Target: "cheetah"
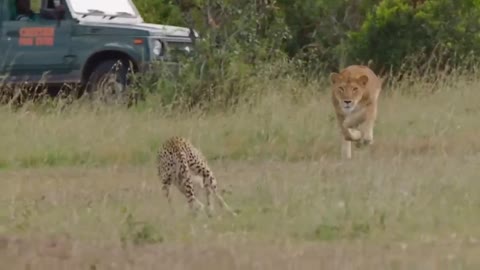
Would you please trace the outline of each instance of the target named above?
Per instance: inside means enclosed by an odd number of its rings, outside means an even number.
[[[206,160],[201,151],[196,148],[189,140],[178,136],[173,136],[166,141],[159,149],[157,157],[157,165],[158,175],[162,183],[162,189],[167,199],[170,206],[171,206],[170,188],[173,183],[186,198],[189,205],[192,210],[204,210],[204,206],[195,196],[193,185],[192,176],[200,176],[203,180],[203,187],[206,193],[206,202],[208,209],[208,215],[212,215],[213,207],[210,200],[211,193],[213,193],[219,205],[236,217],[236,214],[225,201],[220,194],[217,193],[217,181],[212,171],[209,167]]]

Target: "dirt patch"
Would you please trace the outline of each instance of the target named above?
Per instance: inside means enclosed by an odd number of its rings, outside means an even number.
[[[321,242],[309,244],[291,243],[281,243],[243,242],[227,240],[221,242],[205,243],[159,244],[139,246],[127,246],[74,242],[66,236],[53,236],[33,239],[27,238],[1,237],[0,261],[5,269],[163,269],[294,269],[409,269],[413,266],[417,269],[450,269],[461,266],[465,269],[476,269],[480,264],[480,260],[477,256],[480,248],[477,243],[461,240],[446,242],[407,244],[409,243],[389,243],[377,244],[369,242],[339,242],[335,243]]]

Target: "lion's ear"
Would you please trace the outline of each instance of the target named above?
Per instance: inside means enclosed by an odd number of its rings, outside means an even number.
[[[341,75],[337,73],[333,72],[331,72],[329,77],[331,82],[334,84],[338,83],[341,79]]]
[[[366,86],[366,84],[367,84],[369,80],[368,76],[364,75],[360,76],[357,80],[362,86]]]

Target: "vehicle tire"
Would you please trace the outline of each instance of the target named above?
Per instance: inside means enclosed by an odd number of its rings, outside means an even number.
[[[108,103],[115,103],[128,101],[129,96],[128,91],[128,66],[125,61],[117,60],[105,60],[107,61],[100,62],[94,69],[90,75],[86,84],[86,94],[91,98],[95,100],[98,99],[103,102]]]

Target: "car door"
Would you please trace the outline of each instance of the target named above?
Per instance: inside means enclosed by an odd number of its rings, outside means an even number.
[[[3,61],[4,71],[10,75],[19,76],[28,75],[33,77],[42,76],[46,71],[53,75],[71,72],[70,50],[71,34],[73,22],[68,19],[60,21],[40,18],[34,21],[4,21],[2,27],[2,40],[4,52],[4,57]]]

